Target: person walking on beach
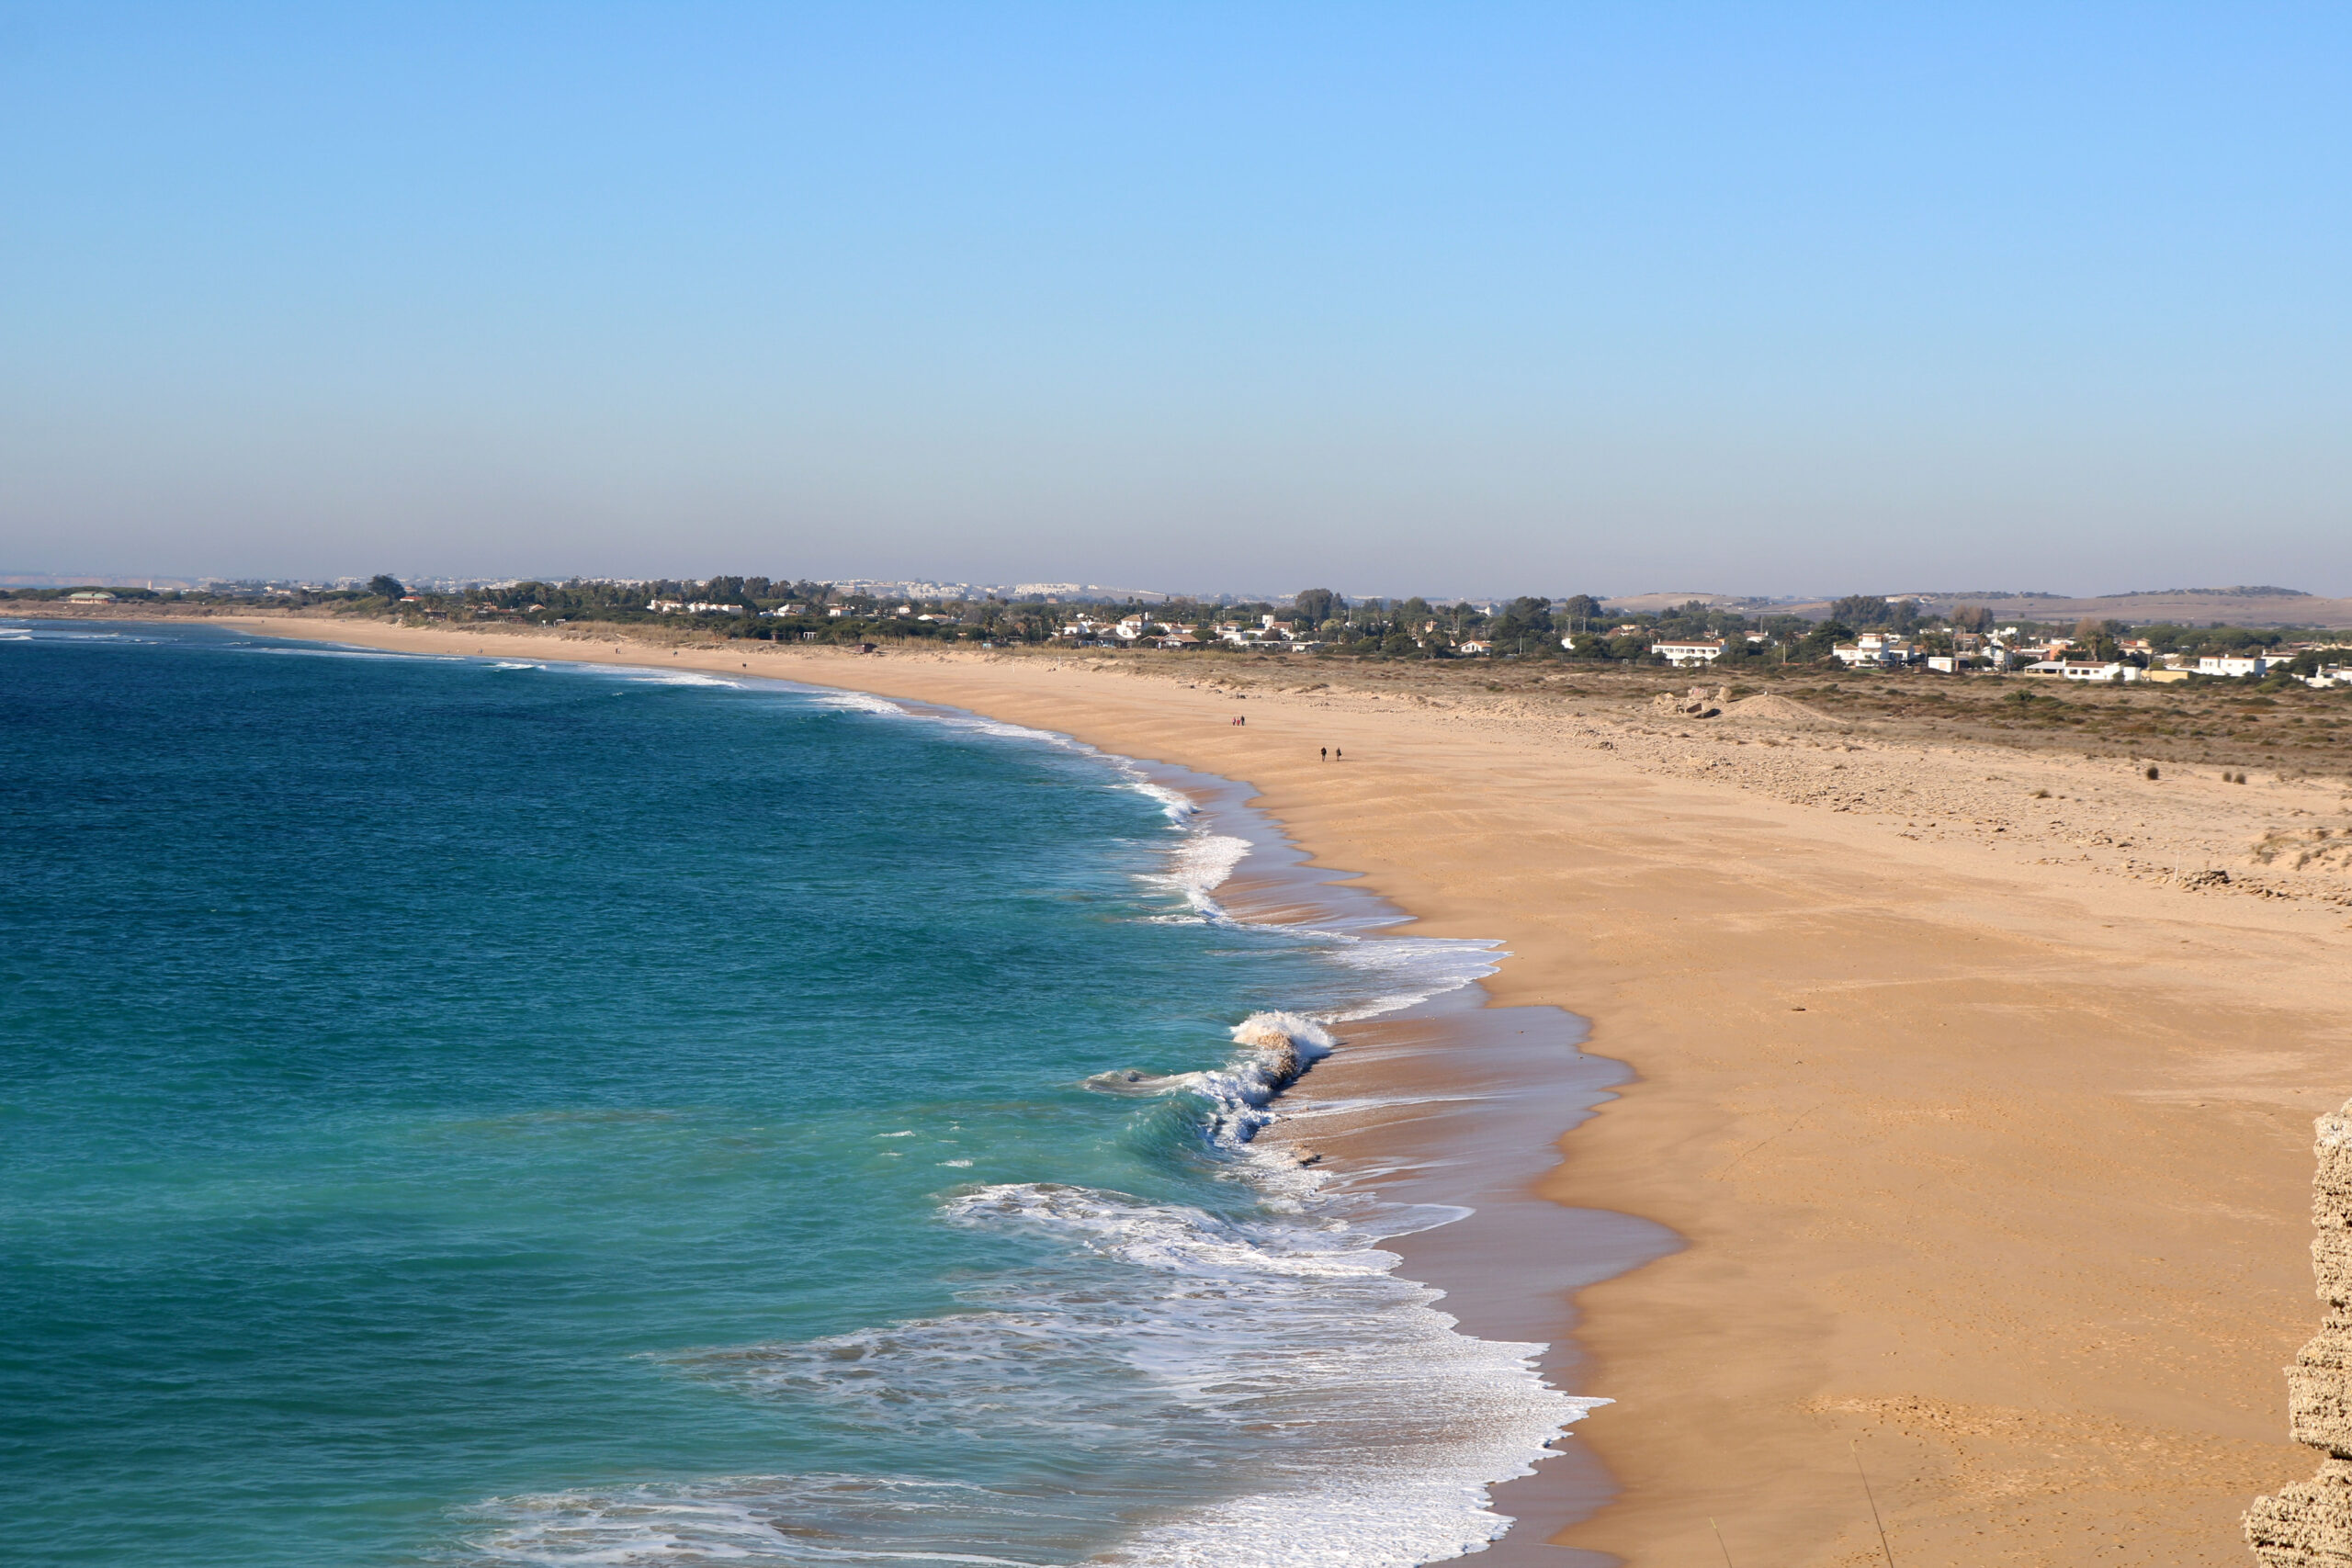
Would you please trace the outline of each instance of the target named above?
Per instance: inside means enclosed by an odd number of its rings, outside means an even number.
[[[1321,752],[1322,760],[1328,762],[1329,759],[1329,748],[1322,748]]]

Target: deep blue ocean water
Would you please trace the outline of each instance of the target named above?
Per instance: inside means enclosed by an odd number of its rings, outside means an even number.
[[[435,1563],[1406,1563],[1447,1554],[1492,1533],[1479,1486],[1513,1472],[1573,1410],[1509,1347],[1461,1337],[1374,1245],[1383,1226],[1243,1144],[1265,1062],[1399,982],[1339,936],[1235,924],[1204,894],[1238,847],[1130,769],[1049,739],[777,685],[638,671],[402,658],[173,627],[30,624],[0,633],[0,1472],[10,1500],[0,1560],[29,1563],[300,1568]]]

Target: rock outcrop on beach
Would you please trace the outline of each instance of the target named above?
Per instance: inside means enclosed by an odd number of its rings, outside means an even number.
[[[2291,1438],[2324,1456],[2316,1475],[2256,1499],[2243,1519],[2247,1541],[2265,1568],[2342,1568],[2352,1563],[2352,1102],[2316,1121],[2313,1259],[2319,1297],[2326,1308],[2322,1326],[2287,1371]]]
[[[1651,704],[1653,710],[1660,713],[1699,717],[1715,717],[1722,712],[1724,705],[1731,700],[1728,687],[1719,687],[1711,693],[1704,686],[1692,686],[1685,696],[1664,692],[1654,697]]]

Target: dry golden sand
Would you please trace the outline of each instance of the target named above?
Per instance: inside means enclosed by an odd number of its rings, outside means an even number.
[[[1243,694],[1093,660],[616,644],[539,636],[544,654],[762,673],[949,704],[1240,780],[1320,863],[1353,869],[1436,934],[1501,938],[1512,955],[1488,985],[1498,1003],[1552,1002],[1592,1020],[1590,1049],[1631,1063],[1639,1080],[1566,1139],[1547,1190],[1563,1201],[1647,1216],[1688,1237],[1688,1248],[1582,1294],[1585,1391],[1616,1400],[1578,1427],[1623,1487],[1621,1498],[1564,1539],[1645,1566],[1720,1562],[1713,1518],[1739,1567],[1874,1563],[1882,1550],[1853,1469],[1859,1444],[1901,1565],[2243,1563],[2235,1520],[2251,1494],[2311,1468],[2285,1441],[2281,1368],[2315,1320],[2306,1248],[2312,1117],[2352,1091],[2352,944],[2340,866],[2306,865],[2264,897],[2182,877],[2218,865],[2267,876],[2253,846],[2346,818],[2342,782],[2145,778],[2126,761],[1873,740],[1775,720],[1678,722],[1620,711],[1258,688]],[[512,651],[524,634],[268,622],[254,628],[433,652]]]

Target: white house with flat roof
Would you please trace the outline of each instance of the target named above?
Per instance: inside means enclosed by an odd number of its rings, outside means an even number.
[[[2135,682],[2144,678],[2145,671],[2140,667],[2122,662],[2069,659],[2060,661],[2062,677],[2066,680],[2104,683]]]
[[[1721,656],[1725,645],[1720,638],[1681,641],[1660,641],[1652,644],[1650,649],[1652,653],[1665,658],[1677,667],[1710,664]]]
[[[1855,643],[1835,645],[1833,654],[1849,668],[1902,667],[1915,662],[1920,655],[1917,647],[1894,633],[1867,632],[1860,635]]]

